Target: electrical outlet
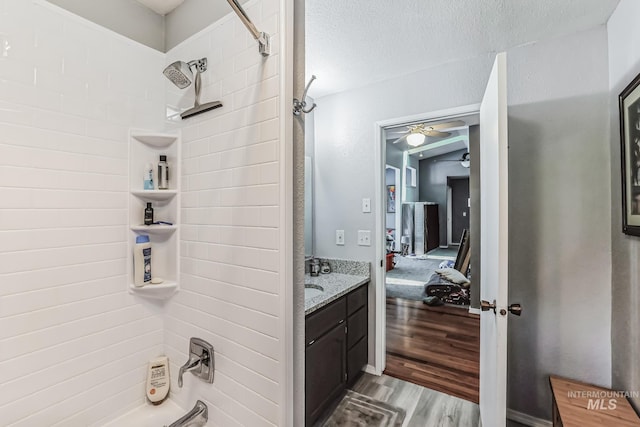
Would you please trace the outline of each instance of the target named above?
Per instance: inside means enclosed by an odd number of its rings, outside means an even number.
[[[345,243],[345,237],[344,230],[336,230],[336,245],[344,245]]]
[[[371,213],[371,202],[370,198],[363,198],[362,201],[362,212],[365,213]]]
[[[358,230],[358,245],[361,246],[371,246],[371,234],[370,230]]]

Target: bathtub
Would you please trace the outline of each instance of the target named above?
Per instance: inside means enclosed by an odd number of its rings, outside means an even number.
[[[157,406],[147,403],[128,412],[109,423],[102,427],[159,427],[168,426],[188,412],[191,408],[186,410],[180,407],[171,400],[167,400]]]

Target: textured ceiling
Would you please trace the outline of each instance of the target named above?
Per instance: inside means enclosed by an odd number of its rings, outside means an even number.
[[[182,4],[186,0],[135,0],[156,12],[161,15],[165,15],[173,10]]]
[[[366,85],[445,63],[494,52],[527,43],[573,33],[605,24],[620,0],[373,0],[308,0],[306,4],[306,74],[315,74],[319,79],[312,85],[311,96],[318,97]]]

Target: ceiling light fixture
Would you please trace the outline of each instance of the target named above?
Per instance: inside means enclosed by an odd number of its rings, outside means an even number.
[[[424,143],[425,139],[425,135],[421,133],[411,133],[406,137],[407,141],[408,144],[413,147],[416,147]]]

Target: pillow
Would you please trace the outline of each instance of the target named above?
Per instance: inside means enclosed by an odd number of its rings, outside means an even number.
[[[453,268],[445,268],[441,269],[437,269],[435,272],[444,278],[456,284],[462,285],[470,283],[470,280],[465,277],[464,275],[457,270]]]
[[[454,267],[455,263],[454,261],[446,260],[440,263],[438,267],[441,269],[447,268]]]

